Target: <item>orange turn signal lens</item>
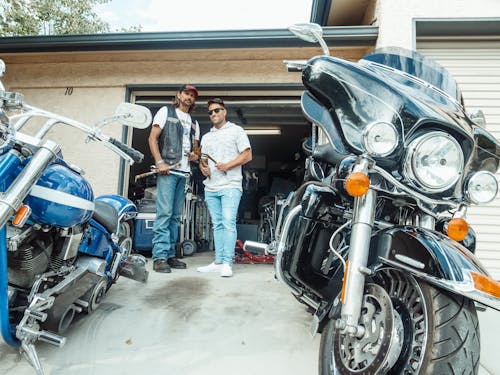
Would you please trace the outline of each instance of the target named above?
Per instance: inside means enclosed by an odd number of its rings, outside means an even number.
[[[22,205],[18,210],[16,214],[12,220],[12,224],[17,227],[21,227],[25,224],[31,213],[31,209],[30,207],[26,205]]]
[[[354,197],[358,197],[364,195],[369,191],[370,181],[367,175],[361,172],[354,172],[348,176],[345,183],[346,189],[349,195]]]
[[[466,238],[466,237],[468,233],[468,225],[466,221],[462,218],[453,218],[448,222],[447,233],[450,238],[458,242],[459,242]]]
[[[474,285],[476,289],[493,296],[500,298],[500,283],[484,275],[478,274],[474,272],[470,272],[473,279]]]

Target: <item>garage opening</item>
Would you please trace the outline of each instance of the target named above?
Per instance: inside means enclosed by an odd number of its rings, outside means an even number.
[[[220,87],[205,87],[197,85],[200,92],[192,117],[199,122],[201,137],[212,127],[207,112],[207,99],[214,97],[223,97],[227,107],[227,119],[241,126],[247,131],[253,152],[253,160],[243,167],[243,194],[238,213],[238,240],[268,241],[270,235],[263,224],[273,212],[266,212],[266,207],[272,208],[276,201],[285,197],[292,191],[296,189],[303,179],[304,167],[308,141],[311,134],[311,126],[302,114],[300,103],[302,86],[298,85],[283,87],[270,86],[266,88],[258,87],[240,87],[236,88]],[[133,129],[131,145],[145,154],[144,161],[131,167],[127,180],[129,198],[136,202],[151,198],[150,187],[155,185],[155,176],[135,181],[136,176],[147,171],[154,162],[149,151],[148,141],[149,129]],[[203,228],[203,218],[196,217],[207,214],[194,207],[183,220],[188,221],[181,231],[181,241],[185,239],[196,241],[198,249],[201,241],[204,248],[211,245],[210,230]],[[169,89],[145,90],[134,90],[131,101],[148,107],[154,116],[161,106],[171,103],[178,85]],[[193,162],[192,169],[192,191],[198,202],[203,200],[203,177]]]

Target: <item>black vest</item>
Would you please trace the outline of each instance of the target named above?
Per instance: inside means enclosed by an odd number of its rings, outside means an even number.
[[[183,132],[184,132],[182,123],[178,117],[175,108],[167,104],[167,119],[159,138],[159,147],[162,158],[169,166],[173,166],[177,164],[181,161],[183,150]],[[191,117],[191,145],[193,145],[196,128],[196,123]]]

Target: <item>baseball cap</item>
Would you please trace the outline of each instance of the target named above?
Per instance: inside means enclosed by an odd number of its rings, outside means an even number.
[[[199,94],[198,91],[194,85],[190,84],[184,84],[179,88],[179,92],[186,91],[192,91],[194,92],[196,97],[198,97]]]

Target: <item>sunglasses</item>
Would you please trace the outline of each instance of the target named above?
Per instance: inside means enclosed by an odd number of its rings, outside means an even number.
[[[220,107],[218,108],[214,108],[216,109],[210,110],[208,111],[208,115],[211,116],[215,111],[215,113],[219,113],[220,111],[224,109],[225,108]]]

